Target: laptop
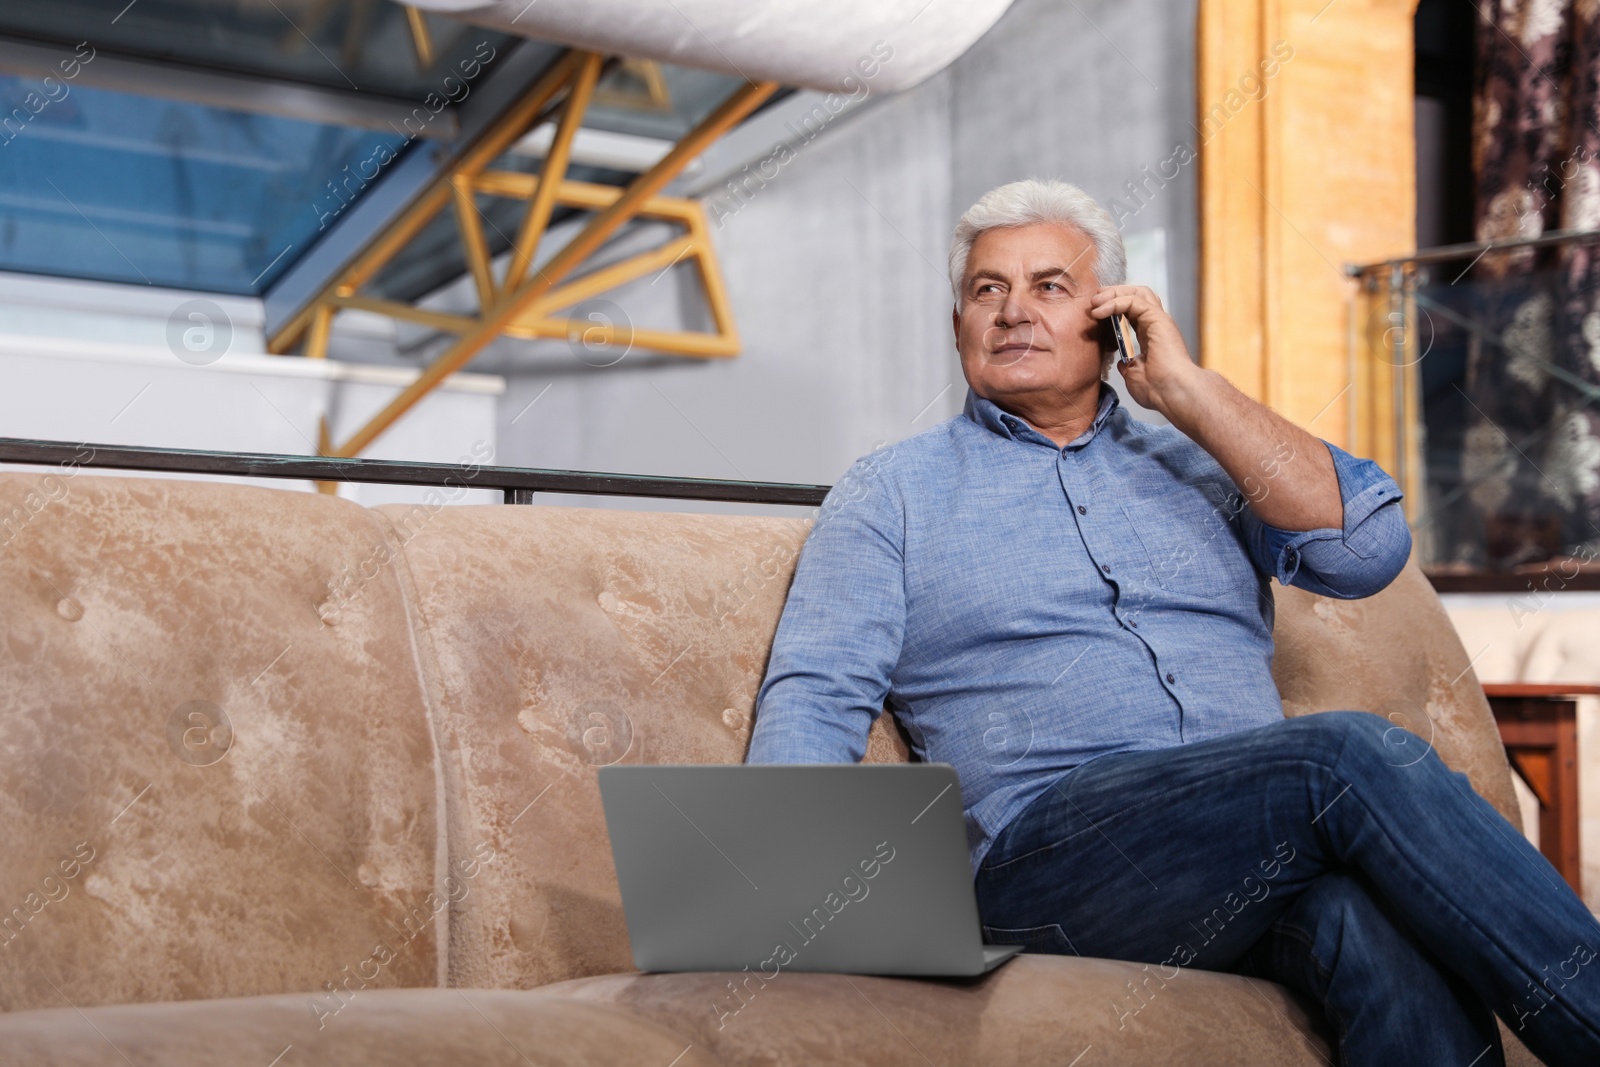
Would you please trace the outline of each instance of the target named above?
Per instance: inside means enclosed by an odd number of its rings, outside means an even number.
[[[757,970],[770,979],[783,970],[881,975],[973,976],[989,972],[1022,948],[983,944],[957,774],[949,763],[910,764],[712,765],[611,765],[599,768],[598,777],[635,967],[643,972]]]

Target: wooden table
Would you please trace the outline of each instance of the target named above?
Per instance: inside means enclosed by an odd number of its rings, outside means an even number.
[[[1537,797],[1540,807],[1540,850],[1575,891],[1581,893],[1580,876],[1577,734],[1576,710],[1578,696],[1600,695],[1600,685],[1511,683],[1483,685],[1510,762]]]

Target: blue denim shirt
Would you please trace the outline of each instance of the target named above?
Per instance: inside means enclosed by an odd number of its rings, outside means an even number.
[[[1330,446],[1343,500],[1343,527],[1290,533],[1259,521],[1221,465],[1178,430],[1133,420],[1105,385],[1092,427],[1063,448],[969,389],[962,415],[858,460],[827,495],[801,553],[758,698],[748,763],[855,763],[864,756],[869,727],[887,704],[905,729],[918,759],[953,764],[959,775],[974,874],[999,831],[1057,778],[1098,755],[1197,741],[1281,720],[1282,704],[1271,673],[1273,604],[1268,577],[1324,595],[1355,599],[1381,591],[1405,565],[1411,544],[1396,485],[1377,465]],[[1258,481],[1274,492],[1269,463]]]

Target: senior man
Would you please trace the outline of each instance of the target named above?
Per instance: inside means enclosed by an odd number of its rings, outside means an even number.
[[[1123,243],[1108,214],[1068,183],[1024,180],[989,192],[959,220],[950,253],[954,333],[968,390],[962,415],[859,460],[830,492],[801,554],[762,686],[748,763],[859,762],[870,726],[887,702],[922,760],[952,763],[959,773],[985,938],[1045,952],[1145,961],[1170,980],[1183,965],[1276,979],[1321,1004],[1344,1063],[1503,1063],[1494,1011],[1548,1063],[1600,1063],[1600,925],[1541,856],[1418,737],[1362,710],[1285,719],[1271,672],[1273,603],[1268,577],[1327,596],[1358,599],[1381,591],[1403,567],[1411,546],[1396,484],[1378,468],[1306,433],[1192,362],[1174,322],[1149,288],[1126,285]],[[1141,354],[1119,368],[1130,396],[1171,422],[1160,427],[1131,419],[1108,384],[1111,316],[1131,319]]]

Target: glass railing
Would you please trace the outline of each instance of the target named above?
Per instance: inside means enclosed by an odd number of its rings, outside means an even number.
[[[1429,249],[1401,259],[1348,268],[1358,282],[1350,323],[1350,372],[1359,398],[1352,407],[1350,438],[1357,447],[1379,459],[1406,489],[1408,513],[1420,562],[1439,585],[1439,578],[1550,575],[1580,576],[1600,570],[1600,334],[1600,232],[1556,232],[1537,238]]]

